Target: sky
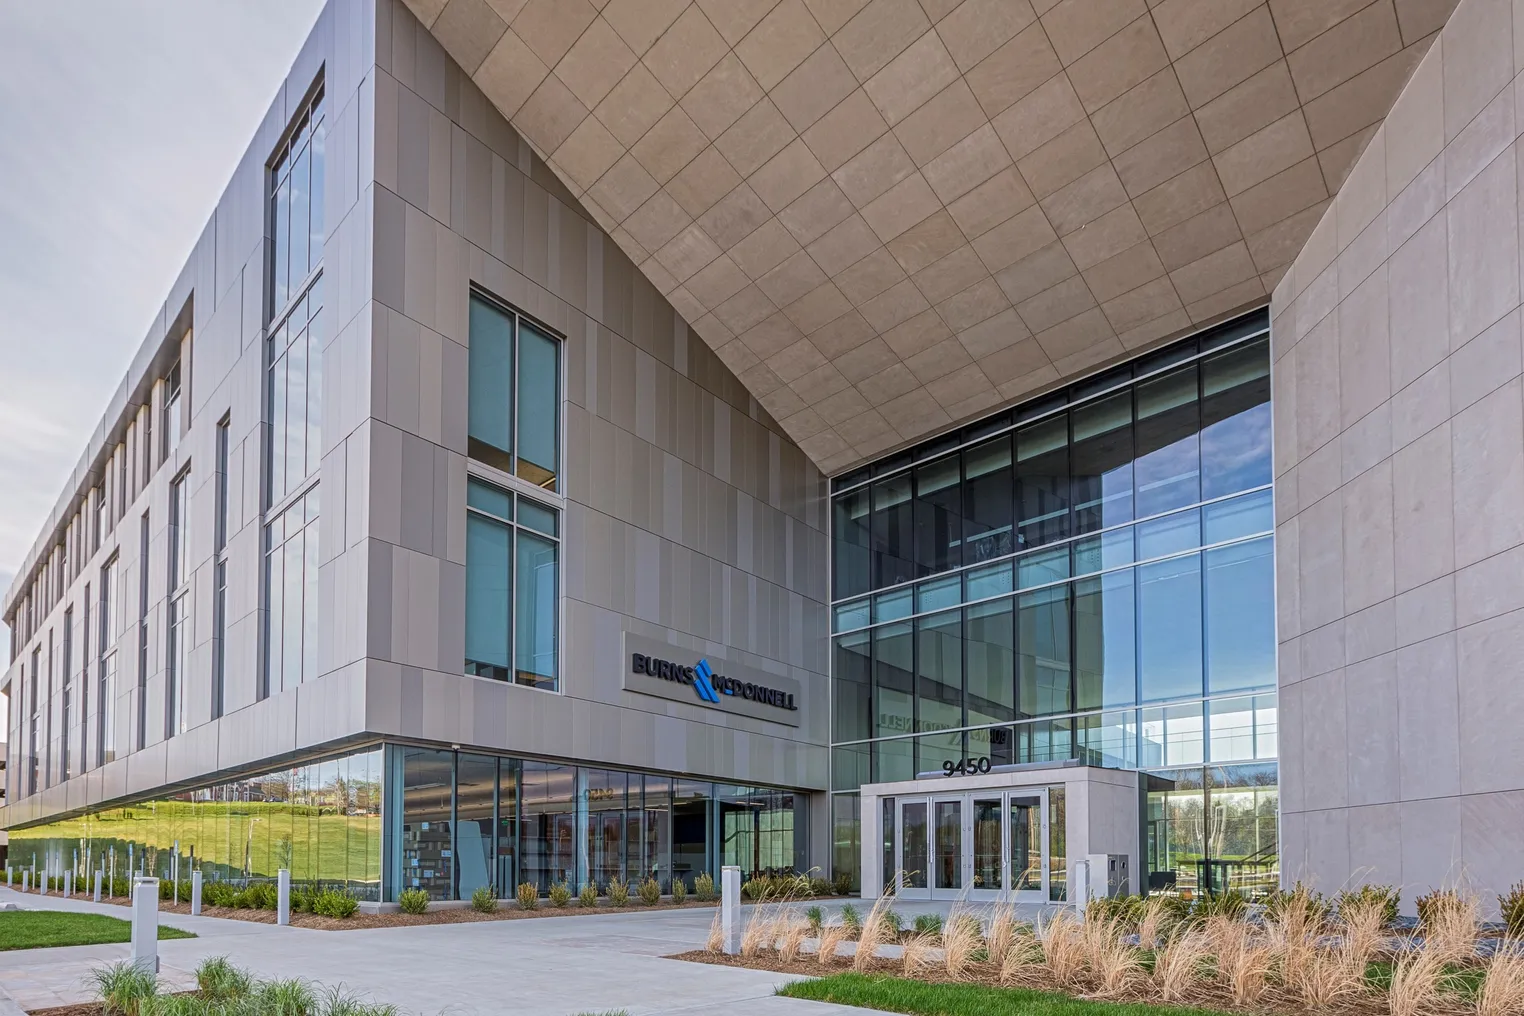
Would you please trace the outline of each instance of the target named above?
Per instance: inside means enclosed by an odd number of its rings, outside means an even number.
[[[317,0],[0,0],[0,469],[0,591],[9,587],[100,417],[323,4]],[[0,626],[0,651],[8,634]]]

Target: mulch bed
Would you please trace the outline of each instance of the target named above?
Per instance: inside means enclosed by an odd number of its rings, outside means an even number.
[[[336,931],[511,920],[690,909],[715,909],[718,903],[690,901],[677,906],[668,902],[649,907],[638,903],[617,909],[600,900],[600,906],[591,909],[573,905],[558,909],[547,905],[533,911],[520,910],[512,903],[501,906],[494,913],[482,913],[468,908],[432,909],[420,915],[401,913],[368,914],[359,911],[349,918],[341,919],[306,913],[292,912],[290,925],[296,927]],[[276,924],[276,912],[271,910],[227,908],[203,906],[201,916],[221,918],[268,924]],[[190,904],[160,901],[160,914],[190,915]],[[128,908],[127,902],[111,899],[102,901]],[[57,1016],[72,1016],[60,1012]]]
[[[30,1016],[106,1016],[105,1004],[101,1002],[92,1002],[34,1010],[29,1011]]]

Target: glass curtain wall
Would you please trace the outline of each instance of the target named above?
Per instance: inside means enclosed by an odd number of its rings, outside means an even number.
[[[1276,706],[1269,362],[1266,316],[1259,312],[833,481],[833,790],[847,796],[865,782],[906,780],[959,758],[986,757],[993,765],[1080,759],[1102,766],[1179,772],[1194,766],[1196,786],[1253,772],[1254,791],[1239,791],[1232,811],[1202,812],[1207,827],[1188,850],[1170,837],[1157,862],[1222,860],[1275,866],[1275,837],[1250,820],[1274,794]],[[841,797],[832,810],[837,843],[852,841],[847,815],[856,799]],[[857,854],[837,850],[837,871],[855,871]],[[1250,837],[1232,830],[1254,825],[1254,852],[1239,849]]]
[[[392,800],[402,804],[390,813],[391,835],[389,897],[400,888],[423,888],[435,899],[465,899],[480,886],[491,886],[502,899],[512,897],[520,883],[534,884],[543,895],[553,884],[564,883],[574,892],[593,884],[603,893],[616,877],[632,884],[653,877],[667,893],[676,878],[692,889],[695,876],[735,863],[748,873],[805,870],[806,797],[788,790],[722,785],[657,775],[397,745],[388,747]]]
[[[382,844],[382,753],[379,747],[37,826],[10,830],[9,862],[18,869],[53,858],[54,870],[70,870],[88,880],[97,869],[124,879],[131,871],[168,878],[178,853],[181,879],[197,868],[206,880],[245,884],[276,879],[279,868],[289,869],[295,882],[345,887],[364,900],[380,900]]]

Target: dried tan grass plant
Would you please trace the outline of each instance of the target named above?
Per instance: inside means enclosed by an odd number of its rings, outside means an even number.
[[[722,952],[724,943],[723,934],[722,914],[717,911],[714,916],[707,936],[705,948],[709,953],[717,954]]]
[[[823,926],[818,936],[816,957],[819,964],[823,966],[828,966],[836,962],[838,946],[849,937],[847,929],[841,924]]]
[[[1480,901],[1473,895],[1454,892],[1438,896],[1439,905],[1431,908],[1423,927],[1425,952],[1438,952],[1449,963],[1469,961],[1474,958],[1480,913]]]
[[[1422,1016],[1440,1009],[1445,1000],[1442,983],[1446,973],[1447,958],[1440,951],[1424,948],[1413,950],[1398,958],[1393,967],[1386,1001],[1392,1016]]]
[[[1045,957],[1043,946],[1034,934],[1017,926],[1018,930],[1013,935],[1003,954],[998,957],[992,956],[1000,965],[1000,978],[1002,985],[1029,982],[1044,967]]]
[[[1065,987],[1078,988],[1084,986],[1087,966],[1087,952],[1084,929],[1068,911],[1061,911],[1040,926],[1038,936],[1042,947],[1044,962],[1057,982]]]
[[[1014,903],[1005,901],[995,905],[990,911],[986,936],[986,945],[990,962],[1000,964],[1009,952],[1015,940],[1019,926],[1016,920]]]
[[[875,958],[878,947],[886,941],[889,931],[884,918],[895,897],[886,894],[878,899],[868,913],[858,937],[853,963],[855,970],[860,973],[866,971]]]
[[[1161,938],[1171,930],[1171,919],[1166,909],[1165,897],[1160,896],[1151,896],[1144,902],[1138,926],[1140,945],[1143,949],[1156,949]]]
[[[749,959],[765,949],[770,949],[776,937],[777,923],[777,916],[765,904],[756,904],[753,908],[741,937],[740,954]]]
[[[1497,951],[1488,963],[1485,976],[1475,1000],[1475,1013],[1479,1016],[1519,1016],[1524,1013],[1524,941],[1508,938],[1498,942]]]
[[[790,912],[776,939],[779,959],[786,963],[793,963],[799,959],[804,941],[810,936],[811,928],[807,921],[799,920],[796,915]]]
[[[1248,1007],[1258,1004],[1267,989],[1271,971],[1277,958],[1277,953],[1265,936],[1246,923],[1235,921],[1228,926],[1217,929],[1214,938],[1217,963],[1217,977],[1229,991],[1238,1006]]]
[[[1140,950],[1122,941],[1127,929],[1126,920],[1119,918],[1089,920],[1084,923],[1082,937],[1086,964],[1101,993],[1112,998],[1125,994],[1128,988],[1144,974]]]
[[[942,931],[942,944],[945,968],[948,976],[956,980],[965,979],[977,953],[984,944],[981,921],[977,915],[960,901],[951,908]]]
[[[1336,948],[1312,948],[1306,961],[1297,971],[1295,981],[1288,985],[1291,991],[1316,1011],[1323,1011],[1354,1000],[1364,992],[1366,987],[1365,977],[1369,956],[1364,944],[1346,937]]]
[[[1210,953],[1208,938],[1204,932],[1194,929],[1178,929],[1162,948],[1156,951],[1151,980],[1158,995],[1164,1002],[1177,1002],[1186,999],[1200,977],[1203,966]]]
[[[936,937],[922,933],[910,936],[903,941],[901,958],[903,975],[908,978],[915,978],[933,965],[932,953]]]
[[[1359,961],[1363,971],[1363,964],[1369,961],[1381,947],[1385,936],[1386,916],[1384,905],[1378,899],[1351,903],[1341,908],[1342,927],[1339,931],[1343,940],[1342,948],[1350,962]]]

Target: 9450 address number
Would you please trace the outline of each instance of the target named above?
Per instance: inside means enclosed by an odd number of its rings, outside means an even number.
[[[942,764],[944,775],[946,777],[965,775],[986,774],[991,772],[992,766],[991,760],[987,757],[979,757],[977,758],[965,758],[954,760],[945,760]]]

